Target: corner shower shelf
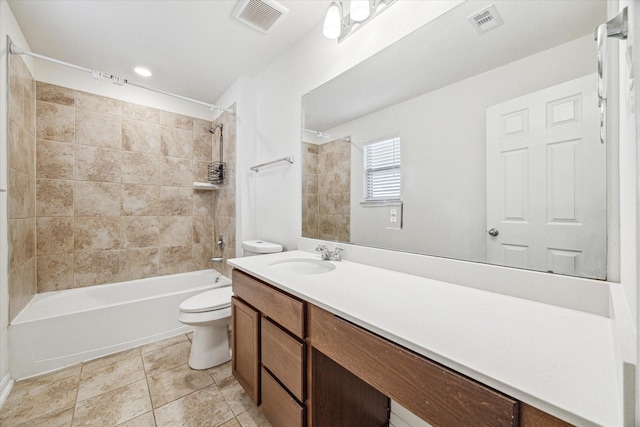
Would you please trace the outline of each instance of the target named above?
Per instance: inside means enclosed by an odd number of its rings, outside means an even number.
[[[195,182],[194,181],[193,186],[195,190],[205,190],[209,191],[218,190],[219,186],[215,184],[213,184],[206,182]]]

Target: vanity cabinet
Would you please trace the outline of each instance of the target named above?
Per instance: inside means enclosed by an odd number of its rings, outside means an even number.
[[[258,405],[274,427],[306,426],[311,427],[376,427],[389,425],[389,397],[434,426],[483,426],[566,427],[570,424],[473,380],[408,349],[375,334],[310,303],[303,301],[240,271],[233,270],[233,374]]]
[[[245,390],[260,407],[263,413],[273,426],[293,427],[304,426],[306,422],[305,400],[306,396],[306,355],[304,339],[305,333],[305,303],[237,270],[233,270],[233,289],[235,296],[233,300],[232,321],[233,327],[232,334],[233,348],[232,367],[233,374]]]

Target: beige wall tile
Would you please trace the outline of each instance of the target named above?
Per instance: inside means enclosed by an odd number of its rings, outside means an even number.
[[[122,107],[122,114],[123,118],[128,118],[147,122],[156,124],[160,124],[160,120],[161,110],[137,104],[127,102],[123,102]]]
[[[74,181],[42,179],[36,179],[36,216],[73,216],[74,210]]]
[[[68,254],[46,255],[38,256],[37,263],[37,292],[40,293],[73,288],[74,256],[73,252]]]
[[[190,246],[193,241],[193,217],[189,216],[163,216],[159,218],[160,233],[159,234],[159,244],[161,247]]]
[[[80,181],[121,182],[121,151],[88,146],[76,145],[75,150],[75,180]]]
[[[118,249],[120,248],[120,220],[116,217],[76,217],[74,221],[74,252],[91,252]]]
[[[123,152],[121,170],[123,183],[157,185],[161,174],[161,157],[157,155],[153,154],[130,152]]]
[[[215,191],[193,191],[193,216],[208,216],[213,218],[213,202]]]
[[[193,126],[193,118],[183,115],[171,112],[165,111],[161,111],[161,124],[167,126],[183,129],[192,130]]]
[[[75,216],[120,216],[120,184],[112,183],[105,183],[76,181],[74,187],[74,212]]]
[[[166,126],[162,126],[161,133],[161,153],[166,156],[179,157],[189,159],[193,159],[193,133],[192,129],[182,129]]]
[[[150,215],[157,215],[159,210],[160,192],[160,187],[153,185],[122,184],[121,197],[121,213],[126,216],[135,215],[149,216]]]
[[[215,264],[210,263],[209,261],[212,256],[214,256],[213,247],[213,243],[200,243],[192,245],[192,256],[194,264],[194,268],[197,270],[208,269],[215,267]]]
[[[193,243],[208,243],[213,241],[213,216],[193,216]]]
[[[35,218],[15,219],[9,220],[9,225],[11,232],[9,238],[9,270],[13,271],[35,256],[35,242],[36,229]]]
[[[161,154],[161,125],[144,121],[128,119],[123,119],[122,126],[122,149],[129,151],[158,154]]]
[[[212,126],[212,122],[196,118],[193,118],[193,128],[194,136],[206,136],[211,137],[209,130]]]
[[[38,178],[61,179],[73,179],[74,171],[74,144],[70,143],[65,143],[43,140],[38,140],[36,147],[36,174]]]
[[[122,120],[121,116],[109,114],[94,112],[96,110],[84,110],[76,108],[76,120],[75,124],[76,130],[76,144],[96,146],[106,148],[117,149],[121,149],[122,145]]]
[[[212,135],[208,133],[205,135],[196,135],[194,132],[193,143],[193,160],[211,162],[213,157],[212,146],[213,148],[212,139]]]
[[[167,247],[160,248],[160,256],[159,273],[163,275],[180,273],[194,270],[194,264],[192,256],[192,245],[187,246]]]
[[[38,217],[36,221],[36,230],[37,254],[39,258],[42,255],[65,254],[73,253],[74,247],[74,222],[73,217]]]
[[[71,107],[48,103],[41,101],[37,101],[36,106],[36,112],[37,128],[36,135],[38,139],[73,143],[75,140],[75,109]]]
[[[145,248],[158,247],[160,240],[160,222],[157,216],[133,216],[131,217],[123,217],[120,219],[121,229],[121,246],[128,249],[139,248]]]
[[[14,169],[10,167],[9,172],[9,186],[8,190],[9,198],[9,218],[21,218],[34,217],[36,204],[35,195],[35,178]]]
[[[21,76],[13,69],[9,76],[9,115],[10,119],[15,120],[20,126],[24,126],[24,91]]]
[[[59,86],[41,82],[36,82],[36,100],[67,106],[75,106],[75,90]]]
[[[74,288],[117,282],[120,280],[119,275],[121,253],[117,250],[112,251],[86,252],[80,252],[75,254],[74,273]]]
[[[10,297],[9,306],[9,319],[13,320],[28,303],[35,294],[37,290],[36,285],[36,276],[35,269],[36,267],[35,258],[31,258],[14,270],[10,271],[9,276],[9,293]]]
[[[192,188],[186,187],[164,187],[160,187],[160,198],[158,208],[158,214],[164,216],[188,216],[192,215],[193,209],[193,192]]]
[[[190,160],[183,159],[172,157],[161,157],[160,166],[161,164],[161,172],[158,178],[159,185],[172,186],[177,186],[192,187],[193,183],[192,164]]]
[[[208,166],[212,161],[201,162],[203,161],[192,161],[192,168],[193,180],[199,182],[208,182]]]
[[[119,100],[98,95],[81,91],[76,91],[76,108],[79,110],[85,110],[113,115],[122,116],[122,106],[123,102]]]
[[[121,251],[120,270],[120,280],[125,281],[157,276],[159,267],[159,248],[149,248],[147,249],[127,249]]]

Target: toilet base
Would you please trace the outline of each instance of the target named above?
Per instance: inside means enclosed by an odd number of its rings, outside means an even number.
[[[199,370],[208,369],[226,362],[231,359],[231,355],[229,341],[229,333],[227,325],[222,326],[210,327],[203,326],[199,327],[195,327],[188,364],[192,369]]]

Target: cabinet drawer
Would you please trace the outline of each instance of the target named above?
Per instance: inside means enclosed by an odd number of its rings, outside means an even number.
[[[480,384],[425,358],[339,318],[330,313],[315,306],[309,304],[309,335],[312,346],[412,412],[431,424],[442,426],[459,426],[466,425],[495,427],[518,425],[518,401]]]
[[[304,424],[304,408],[292,397],[287,392],[263,367],[262,370],[262,404],[260,408],[273,427],[302,427]]]
[[[234,294],[261,312],[264,316],[268,317],[301,339],[304,339],[304,303],[238,270],[233,270],[232,277],[232,286]]]
[[[261,336],[262,350],[262,362],[265,367],[300,401],[304,401],[304,344],[292,337],[266,318],[262,318]]]

